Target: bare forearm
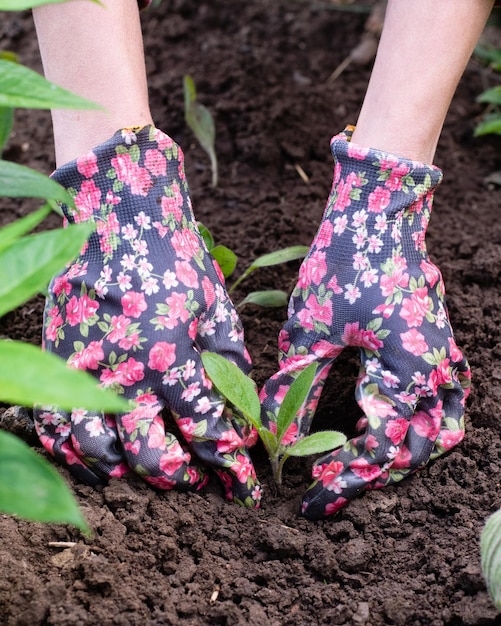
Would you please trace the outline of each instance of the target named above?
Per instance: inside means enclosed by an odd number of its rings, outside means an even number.
[[[493,6],[493,0],[420,0],[416,2],[409,0],[389,0],[384,27],[375,64],[353,138],[355,143],[381,149],[420,161],[431,163],[452,97]]]

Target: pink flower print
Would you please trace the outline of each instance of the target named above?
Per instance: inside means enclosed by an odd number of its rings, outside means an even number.
[[[159,150],[153,149],[148,149],[145,154],[144,164],[150,173],[155,176],[166,175],[166,159],[164,155]]]
[[[385,432],[385,436],[392,441],[393,445],[397,446],[405,439],[409,425],[409,422],[403,418],[399,418],[389,421],[386,425]]]
[[[330,358],[335,359],[343,350],[343,346],[334,344],[330,341],[325,340],[321,340],[312,345],[312,351],[317,357],[322,358]]]
[[[132,161],[129,153],[124,154],[119,154],[111,160],[111,164],[116,173],[118,180],[130,186],[131,193],[135,195],[146,196],[152,185],[152,181],[148,172],[145,168],[141,168],[138,164]]]
[[[177,222],[181,222],[182,214],[183,198],[180,192],[178,184],[174,182],[171,189],[174,195],[163,196],[161,200],[161,205],[162,215],[165,220],[173,219]]]
[[[400,381],[399,378],[388,370],[383,370],[381,373],[384,385],[389,388],[397,388]]]
[[[376,254],[380,252],[383,246],[383,243],[379,236],[373,235],[371,235],[368,239],[368,251],[371,253],[376,253]]]
[[[163,489],[161,490],[169,491],[173,490],[176,486],[176,480],[169,479],[165,476],[144,476],[143,479],[149,484],[158,489]]]
[[[401,162],[399,165],[391,170],[389,178],[386,180],[385,185],[391,192],[395,191],[399,191],[402,187],[402,179],[409,173],[410,169],[408,166]]]
[[[182,399],[188,402],[192,402],[196,396],[200,395],[201,391],[199,381],[192,383],[186,387],[183,391],[181,395]]]
[[[368,195],[368,211],[375,213],[380,213],[386,209],[390,202],[391,195],[389,190],[382,187],[377,187]]]
[[[171,238],[171,242],[177,256],[184,260],[189,261],[200,252],[200,240],[196,233],[186,227],[184,229],[176,231]]]
[[[196,318],[190,322],[188,329],[188,337],[194,342],[196,338],[198,333],[198,319]]]
[[[85,294],[78,298],[74,295],[66,305],[66,321],[71,326],[75,326],[81,323],[87,323],[91,317],[93,317],[99,308],[99,303],[91,299]]]
[[[449,345],[450,355],[453,362],[459,362],[463,359],[463,355],[461,351],[458,347],[453,337],[449,337],[448,339]]]
[[[125,337],[118,342],[119,347],[123,350],[128,351],[132,349],[140,346],[139,335],[138,333],[133,333],[130,335]]]
[[[285,329],[281,329],[278,336],[278,348],[282,353],[286,354],[290,348],[291,344],[289,333]]]
[[[147,305],[145,299],[144,294],[132,291],[128,291],[121,299],[122,308],[125,315],[135,318],[139,318],[143,312],[147,309]]]
[[[110,324],[111,331],[108,336],[108,340],[112,343],[117,343],[126,336],[128,327],[131,320],[123,315],[117,316],[112,316]]]
[[[63,324],[63,319],[59,312],[58,307],[53,307],[48,313],[48,318],[47,316],[48,323],[46,327],[46,338],[54,342],[57,338],[59,329]]]
[[[429,310],[431,300],[428,295],[428,290],[425,288],[419,288],[412,294],[411,298],[405,298],[402,303],[402,307],[400,311],[400,317],[406,320],[408,327],[416,327],[421,326],[424,318]]]
[[[332,225],[330,221],[325,220],[322,223],[316,237],[315,242],[317,249],[329,248],[334,230]]]
[[[452,382],[452,376],[450,364],[450,360],[447,358],[441,361],[434,370],[431,371],[428,381],[428,386],[431,390],[433,395],[437,394],[438,387],[442,385],[446,385]]]
[[[75,223],[88,221],[93,214],[94,211],[100,208],[101,190],[98,188],[93,180],[84,180],[81,185],[80,190],[75,197],[75,204],[77,209],[74,213],[74,219]]]
[[[381,399],[372,394],[365,393],[361,397],[359,401],[360,406],[369,420],[372,418],[378,418],[383,419],[387,417],[396,417],[397,413],[390,403],[386,400]]]
[[[209,412],[212,408],[212,405],[208,397],[203,397],[198,399],[195,407],[194,408],[194,412],[200,414],[205,414]]]
[[[148,430],[148,442],[147,444],[149,449],[165,449],[165,429],[163,420],[160,416],[156,416],[153,420]]]
[[[67,274],[64,274],[55,278],[52,285],[52,288],[54,295],[58,296],[62,294],[69,295],[71,291],[72,286],[68,279]]]
[[[76,160],[77,169],[80,174],[86,178],[90,178],[95,175],[98,171],[97,162],[97,158],[95,154],[91,151],[87,152],[87,153]]]
[[[192,441],[193,437],[197,430],[198,424],[191,418],[181,418],[175,421],[180,430],[183,435],[184,439],[189,443]]]
[[[151,349],[149,353],[148,367],[151,369],[162,372],[166,372],[172,364],[173,365],[176,359],[176,344],[170,344],[166,342],[157,342]]]
[[[362,458],[354,459],[350,464],[350,470],[357,476],[367,482],[371,482],[380,476],[382,469],[377,465],[373,465],[369,463],[366,459]]]
[[[294,422],[289,427],[282,437],[281,442],[282,445],[286,446],[294,444],[298,439],[299,431],[298,424]]]
[[[411,417],[411,425],[418,436],[429,439],[431,441],[435,441],[440,431],[441,420],[441,416],[433,416],[423,411],[418,411]]]
[[[404,444],[397,450],[391,465],[391,469],[396,470],[406,469],[410,467],[410,463],[412,459],[412,455],[409,449]]]
[[[415,356],[421,356],[428,351],[428,346],[423,335],[416,329],[412,327],[408,332],[400,334],[401,339],[403,348],[411,353]]]
[[[328,503],[325,508],[325,515],[328,516],[332,515],[345,506],[349,501],[345,498],[339,497],[335,502]],[[303,502],[302,506],[303,514],[307,507],[307,504]]]
[[[337,197],[333,209],[337,211],[343,211],[351,205],[351,200],[350,196],[352,189],[352,184],[348,183],[347,181],[339,180],[336,187]]]
[[[167,135],[158,129],[154,127],[152,137],[157,143],[158,149],[164,151],[173,147],[174,143],[172,139]]]
[[[222,433],[220,437],[217,442],[217,449],[219,453],[223,454],[227,453],[231,453],[243,447],[244,443],[242,439],[235,430],[231,429]]]
[[[401,268],[396,267],[390,275],[384,274],[381,277],[380,282],[380,286],[382,294],[385,297],[391,296],[398,287],[403,288],[403,289],[407,287],[409,280],[409,276],[407,273],[403,272]]]
[[[199,288],[198,275],[195,269],[186,261],[175,261],[176,275],[179,280],[186,286],[190,288]]]
[[[376,230],[380,232],[380,234],[382,234],[386,232],[388,225],[387,218],[385,213],[376,216],[375,224],[374,226]]]
[[[77,464],[86,467],[82,460],[75,453],[73,449],[68,442],[61,445],[61,451],[64,455],[65,461],[68,465],[72,465]]]
[[[166,270],[163,276],[163,277],[162,281],[164,286],[167,290],[172,288],[178,286],[179,282],[177,281],[176,274],[170,270]]]
[[[207,310],[211,307],[215,300],[215,293],[214,286],[206,274],[202,280],[202,285],[204,296],[205,303]]]
[[[348,485],[340,476],[344,470],[344,466],[342,462],[333,460],[330,463],[321,465],[314,465],[312,469],[312,477],[318,480],[322,483],[323,487],[338,494]]]
[[[280,385],[278,390],[275,394],[274,397],[274,401],[280,406],[283,401],[285,396],[289,388],[289,385]]]
[[[134,218],[134,220],[138,226],[142,228],[143,230],[147,230],[151,229],[151,219],[144,211],[140,211]]]
[[[91,341],[86,347],[72,355],[68,361],[68,365],[76,369],[87,370],[97,370],[99,366],[99,362],[104,359],[104,353],[102,347],[102,340],[100,341]]]
[[[241,454],[236,455],[236,460],[230,467],[231,471],[235,473],[238,479],[242,483],[246,483],[249,477],[255,480],[255,472],[252,464],[249,458]]]
[[[337,276],[333,275],[331,279],[329,281],[327,285],[327,288],[331,290],[336,294],[340,294],[343,292],[342,288],[338,285]]]
[[[298,283],[297,283],[300,288],[307,288],[312,284],[320,285],[327,271],[327,265],[325,261],[326,254],[322,251],[315,251],[308,256],[302,264],[300,268]]]
[[[127,361],[121,362],[115,371],[116,377],[119,383],[124,386],[130,386],[138,382],[144,378],[144,366],[142,362],[137,361],[130,356]]]
[[[373,351],[383,347],[383,342],[379,339],[377,337],[373,330],[360,329],[359,322],[354,322],[345,324],[342,340],[346,345],[361,347],[361,348]]]
[[[394,305],[392,304],[388,305],[384,304],[380,305],[378,305],[373,311],[374,314],[378,314],[383,316],[383,318],[388,319],[392,314],[394,310]]]
[[[464,431],[462,430],[453,431],[444,429],[440,433],[437,440],[437,444],[446,451],[452,449],[462,441],[464,437]]]
[[[364,160],[366,157],[370,149],[365,147],[360,146],[356,144],[349,143],[347,148],[349,157],[359,160]],[[341,139],[345,137],[342,135],[337,137],[337,139]]]
[[[359,211],[355,211],[352,217],[352,224],[354,228],[360,229],[361,227],[365,227],[367,221],[368,215],[366,211],[364,210],[357,210]]]
[[[185,308],[186,302],[187,297],[185,293],[174,292],[164,300],[169,307],[169,318],[178,320],[182,323],[185,323],[188,319],[190,315],[189,311]]]
[[[141,442],[138,438],[132,443],[129,441],[124,444],[124,449],[131,452],[135,455],[139,454],[139,453],[141,449]]]
[[[162,455],[159,461],[159,467],[166,475],[171,476],[175,474],[181,467],[190,462],[190,457],[182,448],[178,442],[176,442],[170,446],[165,455]]]
[[[332,302],[328,299],[324,304],[320,304],[314,294],[310,294],[306,302],[307,311],[308,310],[312,320],[320,322],[325,324],[329,327],[332,323]]]
[[[441,277],[441,276],[439,271],[437,267],[433,264],[423,259],[420,264],[420,269],[424,274],[427,282],[432,289]]]

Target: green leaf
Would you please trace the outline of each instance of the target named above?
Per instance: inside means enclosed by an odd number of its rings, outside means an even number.
[[[0,155],[5,147],[9,137],[12,130],[14,119],[14,112],[12,108],[6,107],[0,107]]]
[[[211,255],[212,255],[218,264],[222,272],[224,277],[227,278],[233,273],[237,264],[238,259],[236,254],[230,249],[225,246],[221,245],[217,245],[210,250]]]
[[[183,80],[185,109],[185,121],[194,133],[197,139],[210,158],[212,173],[212,184],[215,188],[218,183],[218,171],[217,158],[215,148],[215,126],[213,118],[210,112],[204,105],[200,104],[195,100],[197,96],[194,81],[190,76],[186,75]]]
[[[501,85],[498,85],[486,90],[480,94],[477,98],[477,102],[484,103],[488,103],[497,105],[501,105]]]
[[[0,510],[6,513],[18,516],[32,521],[51,522],[70,524],[88,533],[89,529],[70,490],[56,469],[21,440],[7,432],[0,432]]]
[[[45,219],[51,211],[51,207],[50,204],[45,204],[38,210],[30,214],[7,225],[0,229],[0,253],[23,235],[29,232]]]
[[[478,124],[475,128],[474,135],[478,137],[479,136],[483,136],[489,134],[501,134],[501,117],[498,113],[498,115],[486,116],[483,121]]]
[[[280,442],[290,426],[294,421],[298,413],[305,401],[311,389],[317,370],[317,363],[312,363],[300,373],[290,386],[284,398],[279,410],[277,418],[277,439]]]
[[[262,430],[262,426],[260,414],[260,403],[255,384],[253,380],[247,376],[233,363],[219,354],[204,351],[201,355],[203,365],[208,376],[222,395],[226,397],[229,402],[239,409],[244,416],[254,426],[259,430]]]
[[[27,197],[48,199],[62,202],[70,206],[74,206],[73,200],[69,193],[60,185],[52,179],[28,167],[0,159],[0,196],[13,197]]]
[[[9,311],[15,308],[46,288],[52,277],[68,262],[76,256],[93,230],[95,224],[77,224],[64,229],[58,229],[24,237],[16,241],[0,254],[0,317]]]
[[[0,341],[0,401],[27,406],[40,405],[52,405],[66,410],[81,407],[91,410],[109,412],[126,412],[130,410],[130,403],[109,391],[98,387],[96,379],[84,371],[70,369],[63,360],[53,354],[45,352],[34,345],[16,341]]]
[[[267,307],[272,307],[276,308],[283,307],[287,307],[289,298],[287,294],[281,290],[264,290],[251,292],[238,304],[238,308],[248,304],[252,304]]]
[[[287,454],[290,456],[307,456],[333,450],[338,447],[343,446],[346,442],[346,438],[344,434],[336,431],[321,431],[305,437],[289,448],[287,448]]]
[[[254,271],[259,268],[267,267],[303,258],[307,253],[309,249],[307,246],[297,246],[289,247],[270,253],[261,256],[254,260],[253,262],[235,282],[229,290],[230,293],[246,278]]]
[[[251,266],[253,268],[260,268],[267,267],[303,258],[307,254],[309,249],[307,246],[298,245],[296,246],[290,246],[274,252],[263,255],[254,260]]]
[[[486,583],[487,588],[496,608],[501,611],[501,509],[489,516],[482,531],[480,539],[481,567]]]
[[[215,245],[214,239],[209,229],[201,222],[197,222],[200,234],[202,237],[209,252],[211,252]]]
[[[54,109],[104,109],[98,105],[50,82],[34,71],[20,64],[0,58],[0,107]]]

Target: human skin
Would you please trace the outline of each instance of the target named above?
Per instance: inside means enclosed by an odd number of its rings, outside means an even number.
[[[83,0],[75,0],[65,3],[40,6],[34,9],[33,13],[45,76],[57,84],[104,107],[105,111],[52,110],[56,163],[58,167],[84,154],[90,149],[108,139],[120,128],[152,124],[149,103],[143,44],[137,0],[104,0],[105,7]]]
[[[352,140],[355,144],[379,149],[417,161],[432,163],[442,127],[454,93],[494,4],[492,0],[423,0],[416,2],[408,0],[389,0],[382,35],[370,80]]]

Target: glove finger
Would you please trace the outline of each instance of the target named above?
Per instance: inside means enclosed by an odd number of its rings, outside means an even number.
[[[202,467],[196,463],[192,463],[191,455],[180,443],[174,434],[166,431],[165,422],[161,414],[163,407],[157,400],[156,396],[152,394],[142,394],[135,399],[136,407],[130,412],[117,416],[118,431],[123,448],[125,458],[129,467],[147,482],[157,488],[166,490],[193,491],[201,489],[208,482],[208,477]]]
[[[37,407],[34,412],[35,427],[40,440],[45,449],[52,455],[75,476],[83,482],[92,486],[105,482],[109,477],[121,477],[129,470],[124,463],[114,418],[99,413],[76,409],[71,414],[53,407]]]
[[[207,378],[197,349],[194,346],[189,358],[179,359],[186,365],[171,368],[167,376],[167,385],[162,388],[163,401],[170,410],[180,431],[190,448],[203,463],[214,470],[222,481],[226,498],[231,501],[237,501],[245,506],[258,507],[261,496],[261,489],[243,437],[235,426],[232,412],[226,409],[224,400],[213,387],[211,381]]]
[[[424,467],[430,462],[445,454],[460,443],[464,439],[465,429],[464,420],[465,400],[469,392],[469,384],[470,372],[467,361],[463,360],[457,368],[453,367],[451,373],[451,381],[438,389],[436,394],[421,399],[410,421],[410,425],[405,440],[400,449],[398,454],[389,470],[375,481],[370,488],[374,489],[398,483],[411,474]]]

